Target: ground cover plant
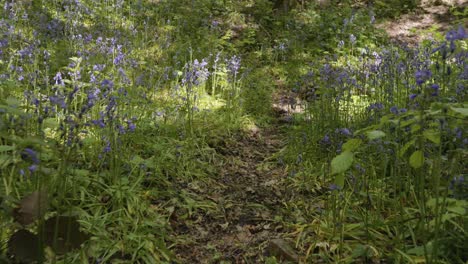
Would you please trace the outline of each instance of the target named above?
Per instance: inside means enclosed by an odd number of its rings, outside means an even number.
[[[88,0],[20,1],[0,0],[0,223],[0,263],[392,263],[465,263],[467,238],[467,92],[465,88],[468,82],[466,8],[452,5],[452,28],[414,46],[392,41],[374,24],[418,9],[419,1],[290,1],[230,1],[222,0],[178,1],[94,1]]]

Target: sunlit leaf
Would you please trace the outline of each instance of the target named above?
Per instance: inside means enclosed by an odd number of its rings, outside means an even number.
[[[455,112],[464,116],[464,117],[468,116],[468,108],[459,108],[451,107],[451,110]]]
[[[414,152],[413,153],[410,157],[409,164],[410,162],[410,166],[416,169],[421,168],[423,165],[424,159],[424,155],[422,151],[418,150]]]
[[[386,135],[383,131],[377,130],[373,130],[375,131],[370,131],[366,133],[368,138],[371,140],[373,140],[381,138],[385,136]]]
[[[354,159],[354,155],[352,152],[348,151],[344,151],[333,159],[331,163],[331,167],[332,173],[333,175],[345,172],[347,170],[351,167],[352,164]]]
[[[347,141],[347,142],[343,144],[342,149],[345,151],[353,151],[360,147],[362,140],[357,138],[355,138]]]
[[[424,137],[429,140],[436,144],[440,144],[440,135],[439,131],[433,130],[425,130],[423,133]]]

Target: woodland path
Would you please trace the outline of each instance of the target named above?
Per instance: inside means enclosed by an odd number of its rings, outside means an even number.
[[[275,119],[266,129],[255,128],[243,134],[238,134],[219,142],[214,142],[210,144],[222,157],[222,161],[217,164],[219,175],[206,186],[192,186],[192,191],[204,200],[210,202],[211,208],[194,218],[183,221],[177,218],[177,214],[171,219],[176,235],[181,243],[174,250],[182,263],[256,263],[263,262],[267,255],[272,255],[279,259],[297,262],[297,255],[288,247],[288,243],[281,238],[285,228],[282,224],[282,220],[286,217],[287,211],[283,208],[287,191],[286,182],[286,171],[274,155],[285,145],[284,122],[287,118],[287,112],[282,109],[275,108]]]
[[[178,244],[172,249],[181,263],[264,263],[267,256],[274,256],[278,259],[287,261],[281,263],[299,263],[301,258],[291,248],[293,241],[287,239],[288,227],[284,225],[291,217],[286,207],[291,194],[288,188],[286,168],[281,165],[276,154],[287,144],[286,129],[291,112],[301,112],[302,108],[290,109],[282,102],[284,95],[272,106],[276,117],[267,128],[257,128],[219,141],[211,142],[210,146],[223,158],[217,163],[218,175],[208,182],[198,182],[188,186],[189,191],[193,194],[199,205],[203,203],[206,208],[187,217],[182,217],[182,213],[175,210],[171,217],[170,222]],[[413,13],[404,15],[397,19],[384,22],[378,26],[386,31],[389,36],[397,42],[415,45],[436,32],[443,34],[454,24],[449,14],[449,5],[466,5],[468,0],[449,0],[439,1],[423,0],[420,8]]]
[[[452,26],[456,26],[454,22],[454,18],[450,13],[450,8],[468,8],[468,0],[422,0],[419,8],[412,12],[393,20],[388,20],[376,26],[384,30],[385,30],[389,37],[399,43],[405,43],[412,46],[416,45],[425,39],[434,37],[434,34],[438,33],[444,35]],[[465,26],[467,26],[468,21],[465,21]]]

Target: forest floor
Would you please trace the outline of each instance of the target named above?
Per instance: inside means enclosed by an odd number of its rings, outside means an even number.
[[[445,34],[455,23],[455,17],[451,14],[450,9],[458,7],[459,8],[468,6],[468,0],[422,0],[419,8],[412,12],[395,19],[382,22],[376,26],[384,30],[385,30],[389,37],[399,43],[405,43],[411,45],[416,45],[425,39],[429,39],[434,37],[434,34]]]
[[[196,184],[190,188],[201,199],[212,202],[212,208],[188,220],[179,221],[176,211],[171,222],[178,240],[178,245],[175,249],[178,258],[184,263],[256,263],[264,259],[268,256],[274,256],[279,259],[297,262],[298,257],[289,244],[281,238],[286,230],[281,221],[286,217],[288,213],[284,206],[287,195],[286,170],[274,155],[287,143],[284,126],[288,117],[287,112],[280,108],[274,108],[275,118],[269,126],[265,128],[256,127],[248,131],[209,144],[223,157],[217,165],[219,175],[214,180],[206,185],[202,184]]]
[[[172,215],[170,221],[177,242],[174,251],[181,263],[253,263],[264,262],[268,256],[273,256],[277,259],[298,263],[300,259],[299,254],[293,250],[293,243],[288,238],[288,229],[285,219],[291,220],[291,212],[286,209],[287,205],[291,200],[291,192],[288,188],[287,177],[287,170],[275,156],[287,143],[286,128],[291,112],[301,112],[301,109],[290,109],[278,100],[272,107],[276,117],[267,128],[255,128],[249,131],[211,142],[210,146],[221,156],[221,160],[216,164],[218,175],[205,182],[197,181],[190,184],[187,188],[201,204],[205,204],[205,209],[187,215],[185,211],[176,209]],[[378,24],[394,41],[415,45],[435,33],[444,34],[452,24],[447,1],[443,1],[439,4],[426,0],[422,2],[421,8],[414,13],[404,15],[397,19]]]

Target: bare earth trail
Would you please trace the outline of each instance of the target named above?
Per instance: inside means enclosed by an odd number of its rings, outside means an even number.
[[[421,42],[425,39],[434,37],[434,33],[438,32],[443,35],[454,26],[461,25],[468,26],[468,20],[459,22],[455,21],[455,17],[450,14],[450,9],[457,8],[461,13],[463,8],[468,8],[468,0],[422,0],[420,6],[414,11],[408,14],[403,15],[397,19],[386,21],[376,26],[385,30],[389,37],[399,43],[405,43],[414,46]]]
[[[268,128],[262,129],[256,128],[244,134],[235,136],[210,144],[223,157],[218,166],[219,175],[206,186],[191,186],[191,191],[208,203],[209,209],[190,220],[181,221],[174,216],[172,223],[177,236],[182,243],[174,249],[181,263],[263,263],[268,255],[284,260],[288,260],[296,263],[298,258],[287,242],[281,238],[285,229],[282,225],[282,220],[287,216],[284,207],[287,190],[285,181],[286,171],[274,155],[283,147],[286,142],[281,120],[287,117],[284,111],[276,109],[277,118]]]
[[[288,228],[284,224],[292,221],[291,214],[285,207],[290,199],[291,193],[287,186],[287,171],[275,155],[288,143],[285,131],[290,112],[301,112],[301,108],[289,109],[281,104],[272,105],[277,118],[265,129],[256,128],[251,131],[220,140],[215,140],[209,144],[222,158],[216,164],[218,175],[205,182],[193,182],[186,187],[196,209],[192,212],[186,208],[181,210],[176,208],[169,219],[177,243],[173,250],[180,263],[264,263],[268,256],[274,256],[283,263],[300,263],[300,257],[292,248],[294,242],[288,239]],[[389,36],[397,42],[418,45],[424,38],[431,37],[428,29],[433,28],[433,32],[439,32],[443,34],[454,24],[449,14],[449,6],[467,6],[468,0],[451,0],[437,1],[423,0],[419,9],[415,12],[391,21],[387,21],[377,26],[386,31]]]

